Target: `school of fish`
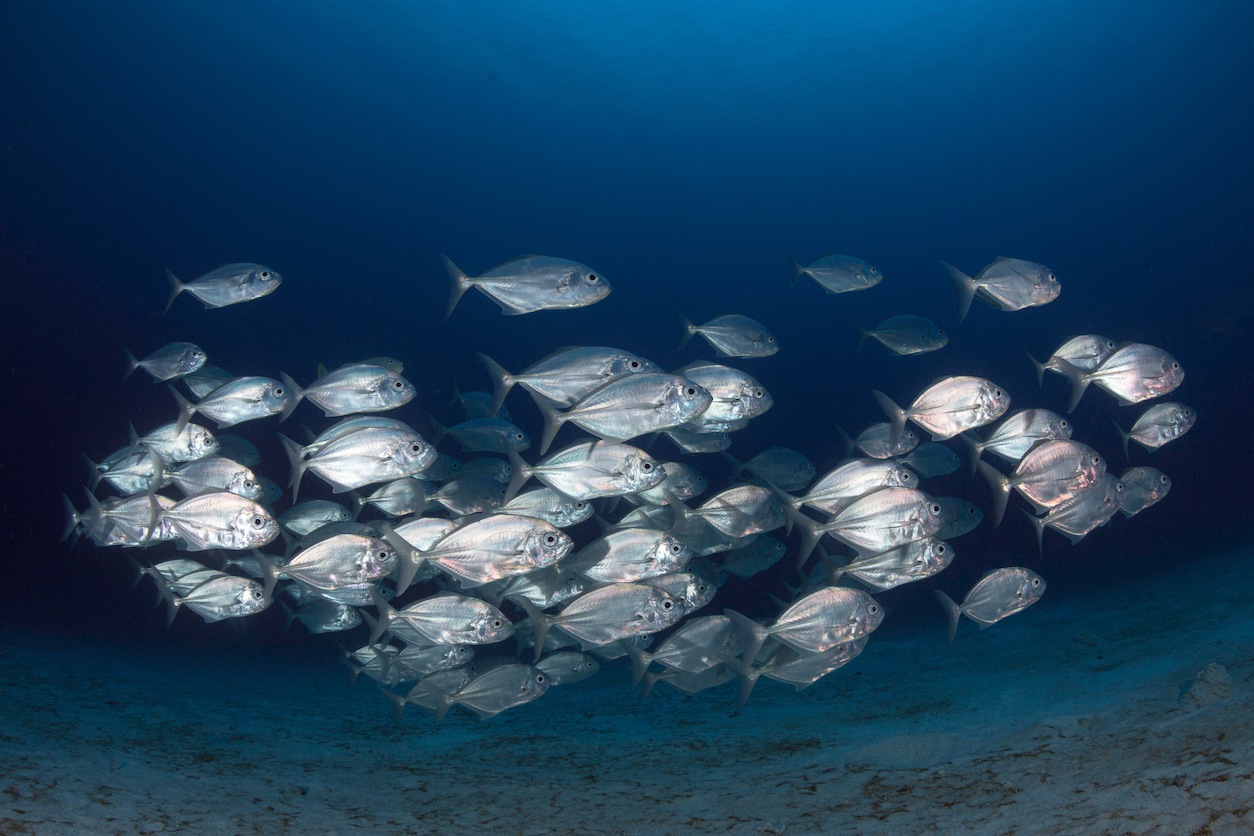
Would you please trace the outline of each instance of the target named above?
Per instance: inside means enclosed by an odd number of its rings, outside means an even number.
[[[1010,411],[1011,394],[992,380],[955,372],[918,392],[869,391],[887,419],[847,439],[846,459],[823,475],[802,452],[776,445],[740,462],[728,454],[730,435],[775,406],[767,386],[731,363],[787,351],[765,325],[744,314],[730,312],[698,325],[679,314],[678,344],[699,335],[717,356],[668,371],[627,347],[564,346],[516,371],[480,354],[492,390],[459,393],[462,420],[448,427],[427,414],[428,437],[387,414],[418,396],[399,359],[375,357],[320,373],[303,385],[278,368],[273,377],[239,376],[207,364],[210,352],[188,342],[173,342],[138,358],[126,351],[127,378],[140,369],[170,389],[170,419],[94,462],[81,511],[67,495],[65,536],[134,550],[138,578],[152,579],[172,619],[184,608],[209,621],[245,617],[277,604],[311,633],[345,633],[345,664],[375,680],[399,719],[409,705],[431,711],[438,723],[455,704],[486,718],[593,675],[606,661],[627,657],[643,699],[659,681],[690,694],[735,681],[742,706],[762,676],[802,689],[856,659],[886,615],[873,594],[934,576],[955,560],[954,540],[982,523],[984,512],[964,498],[931,496],[924,482],[960,470],[962,452],[993,493],[990,524],[998,525],[1016,492],[1039,544],[1048,528],[1076,543],[1121,512],[1129,518],[1164,498],[1172,483],[1165,472],[1139,465],[1114,476],[1101,453],[1075,438],[1066,416],[1037,406]],[[1071,382],[1070,413],[1092,383],[1126,406],[1164,397],[1184,381],[1182,365],[1162,348],[1089,334],[1067,339],[1044,362],[1031,358],[1040,382],[1048,370]],[[446,318],[469,289],[479,290],[509,315],[589,306],[608,298],[612,285],[600,271],[568,259],[528,254],[472,277],[442,255],[451,284]],[[1049,267],[1020,259],[998,258],[973,277],[942,261],[958,292],[960,320],[977,298],[1002,311],[1017,311],[1057,300],[1062,285]],[[1027,567],[1007,566],[989,571],[959,601],[936,589],[952,643],[964,615],[984,629],[1040,600],[1047,582]],[[261,299],[284,281],[266,265],[232,262],[186,284],[171,273],[167,310],[185,293],[211,309]],[[774,617],[763,620],[715,605],[726,578],[749,579],[779,564],[791,548],[802,580]],[[257,447],[226,428],[282,424],[304,401],[322,414],[321,431],[298,441],[291,430],[277,434],[288,459],[286,487],[260,476]],[[1130,440],[1151,452],[1185,434],[1198,418],[1191,406],[1161,400],[1117,426],[1126,459]],[[864,259],[832,254],[805,266],[792,259],[794,283],[809,276],[829,295],[873,289],[884,276]],[[857,332],[901,356],[941,350],[949,336],[928,318],[902,314]],[[526,393],[543,424],[537,441],[515,423],[504,402],[516,386]],[[730,462],[733,479],[714,493],[702,470]]]

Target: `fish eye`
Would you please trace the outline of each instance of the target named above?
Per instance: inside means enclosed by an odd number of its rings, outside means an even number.
[[[253,490],[257,488],[258,484],[252,480],[245,480],[243,487],[247,490]]]
[[[938,544],[935,549],[935,554],[939,555],[943,555],[947,552],[947,548],[945,544]]]
[[[259,529],[265,526],[265,519],[259,515],[252,517],[251,523],[253,527]]]
[[[993,393],[995,398],[1001,398],[1003,394],[1002,390],[998,388],[995,388]]]
[[[423,444],[419,442],[414,442],[416,443],[411,444],[411,451],[414,453],[420,453],[423,449]]]
[[[934,515],[939,515],[942,511],[940,504],[934,503],[929,508],[930,512]]]
[[[641,469],[646,473],[653,471],[653,463],[650,461],[646,461],[641,463]]]
[[[694,397],[697,393],[695,387],[690,386],[685,389],[685,393],[690,397]]]
[[[587,279],[588,283],[595,283],[599,281],[599,277],[595,274],[588,274]]]
[[[260,272],[260,277],[264,279],[269,279],[270,275],[269,271],[264,270]]]
[[[1172,365],[1172,369],[1175,370],[1179,370],[1180,366],[1178,362],[1173,362]]]
[[[907,483],[911,480],[912,476],[909,472],[903,471],[900,475],[900,482]]]
[[[252,593],[252,597],[256,600],[262,600],[263,596],[263,592],[259,590],[254,590]]]
[[[390,557],[389,552],[385,549],[381,549],[377,552],[376,559],[379,561],[385,561]]]
[[[1067,429],[1069,426],[1069,422],[1065,419],[1059,420],[1059,425],[1060,429]]]
[[[1108,349],[1112,349],[1116,346],[1113,340],[1108,340],[1105,345]]]
[[[662,610],[669,610],[673,608],[674,604],[672,600],[668,598],[662,602]]]
[[[670,553],[673,555],[679,555],[682,551],[682,546],[678,544],[672,544],[669,549]]]
[[[535,682],[538,684],[545,682],[545,676],[541,673],[537,673],[535,677]]]
[[[1166,484],[1169,482],[1169,478],[1165,475],[1162,475],[1159,480],[1160,484]]]
[[[873,615],[879,613],[880,609],[877,604],[871,604],[868,608],[868,612]]]
[[[545,534],[544,540],[545,544],[551,546],[557,544],[557,537],[553,534]]]
[[[587,506],[587,502],[583,500],[580,500],[575,503],[573,507],[577,510],[581,510]]]
[[[772,335],[768,335],[766,339],[768,343],[774,343],[775,339]]]
[[[1039,587],[1039,586],[1041,582],[1040,578],[1033,578],[1031,582],[1032,586],[1035,587]]]
[[[754,389],[753,394],[754,397],[760,399],[764,397],[766,392],[761,387]]]
[[[525,436],[522,432],[517,432],[514,436],[516,440],[520,441],[524,440]]]
[[[274,391],[274,395],[278,397],[282,397],[285,393],[283,387],[275,387]]]
[[[641,368],[641,363],[637,360],[630,360],[628,364],[629,368],[635,370]]]
[[[1094,466],[1098,466],[1102,462],[1100,455],[1094,455],[1092,458],[1092,462]]]
[[[500,629],[503,625],[501,619],[494,619],[491,623],[492,629]]]
[[[398,390],[404,389],[404,383],[402,380],[398,379],[393,382],[393,387]]]

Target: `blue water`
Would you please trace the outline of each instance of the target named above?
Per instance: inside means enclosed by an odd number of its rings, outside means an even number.
[[[1254,148],[1254,11],[1246,3],[916,2],[818,4],[498,3],[5,3],[0,16],[0,275],[4,275],[6,555],[0,619],[8,630],[190,642],[210,653],[217,642],[305,643],[269,611],[247,627],[208,626],[184,614],[168,632],[117,551],[58,546],[62,489],[81,501],[82,451],[99,459],[125,442],[127,419],[145,430],[173,417],[172,400],[147,380],[121,381],[123,347],[146,352],[171,339],[191,339],[232,372],[313,378],[314,368],[386,353],[402,359],[421,396],[400,416],[421,425],[423,409],[452,420],[452,387],[486,388],[476,350],[517,371],[562,344],[619,344],[672,369],[711,352],[696,343],[677,351],[676,311],[699,321],[730,310],[755,316],[781,338],[778,356],[740,363],[773,391],[776,408],[734,438],[740,457],[780,442],[806,452],[824,471],[842,456],[835,426],[854,432],[882,418],[869,394],[876,387],[906,402],[938,375],[977,374],[996,379],[1023,406],[1065,407],[1060,378],[1039,390],[1023,350],[1044,357],[1066,338],[1086,331],[1163,346],[1181,361],[1189,376],[1174,397],[1199,409],[1199,426],[1152,457],[1134,449],[1132,463],[1159,466],[1175,480],[1170,497],[1138,518],[1116,521],[1074,548],[1048,532],[1043,557],[1017,512],[958,541],[960,559],[935,581],[885,596],[898,626],[942,630],[930,587],[960,595],[986,568],[1021,563],[1046,574],[1054,597],[1248,541],[1251,383]],[[530,251],[576,259],[602,270],[615,287],[607,301],[583,310],[504,317],[481,295],[469,294],[446,323],[442,252],[472,273]],[[1006,314],[979,304],[961,325],[942,258],[972,273],[1000,254],[1048,263],[1062,280],[1062,297],[1047,307]],[[183,297],[164,315],[166,265],[186,280],[228,261],[263,261],[286,277],[272,298],[212,312]],[[854,328],[902,311],[930,316],[953,334],[941,353],[894,358],[872,345],[857,354]],[[789,250],[804,262],[833,251],[865,257],[887,279],[869,292],[828,297],[809,281],[790,286]],[[1094,390],[1073,414],[1077,434],[1123,468],[1110,416],[1128,426],[1137,412]],[[795,578],[783,567],[750,585],[731,585],[720,602],[764,612]],[[287,476],[269,421],[250,431],[277,481]],[[957,474],[933,486],[989,507],[985,485]],[[535,410],[517,393],[510,408],[538,436]]]

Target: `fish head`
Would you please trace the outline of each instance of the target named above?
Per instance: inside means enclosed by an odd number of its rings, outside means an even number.
[[[185,450],[187,455],[192,457],[188,460],[195,460],[215,454],[219,449],[219,442],[208,429],[194,424],[188,424],[185,430]]]
[[[240,509],[229,525],[232,535],[231,539],[242,549],[261,547],[273,541],[280,534],[280,526],[264,507],[255,502],[248,502]]]
[[[662,407],[665,412],[673,416],[678,424],[689,421],[706,411],[713,401],[713,397],[707,389],[684,377],[677,375],[671,378],[663,395]]]
[[[936,349],[944,348],[948,343],[949,339],[948,334],[938,326],[934,326],[927,331],[926,340],[926,344]]]
[[[1022,583],[1016,593],[1016,601],[1021,604],[1020,608],[1028,606],[1041,598],[1045,590],[1046,582],[1041,576],[1029,570],[1024,570],[1025,576]]]
[[[399,565],[398,553],[385,542],[371,537],[369,543],[356,560],[356,564],[359,574],[357,580],[362,581],[379,579],[392,573]]]
[[[919,477],[906,465],[897,463],[885,469],[883,487],[900,487],[915,488],[920,482]]]
[[[988,423],[1001,417],[1007,411],[1011,401],[1009,393],[1005,389],[991,382],[987,382],[981,387],[980,398],[980,409],[983,422]]]
[[[538,519],[537,524],[528,533],[524,539],[523,549],[536,568],[544,568],[553,565],[570,553],[573,547],[572,538],[550,523]]]
[[[386,371],[371,383],[371,387],[374,391],[380,404],[388,409],[398,407],[411,401],[416,395],[416,390],[412,383],[398,373],[390,371]]]
[[[1061,286],[1054,272],[1049,268],[1043,265],[1036,265],[1037,270],[1034,276],[1030,295],[1031,305],[1036,306],[1047,304],[1057,298],[1061,291]]]
[[[745,384],[740,393],[741,415],[746,418],[756,417],[768,411],[773,405],[773,398],[769,392],[759,384]]]
[[[1049,419],[1044,437],[1052,439],[1069,439],[1072,437],[1073,427],[1070,421],[1062,416],[1055,415]]]
[[[191,374],[202,368],[207,360],[207,355],[204,350],[193,345],[181,354],[176,364],[178,375],[184,375]]]
[[[666,477],[666,470],[662,465],[642,451],[636,450],[624,458],[618,470],[622,477],[624,487],[631,492],[638,492],[650,489],[662,483]]]
[[[250,470],[243,468],[233,474],[226,487],[229,492],[254,500],[260,500],[264,492],[262,486]]]
[[[483,644],[489,644],[504,640],[512,635],[514,631],[514,625],[497,608],[489,606],[472,620],[471,631],[476,637],[476,643]]]
[[[606,382],[629,375],[645,373],[660,373],[664,370],[645,358],[624,351],[613,354],[607,359],[606,364],[601,376]]]
[[[685,565],[693,556],[692,550],[681,540],[669,533],[664,533],[652,548],[647,559],[651,567],[650,574],[665,574],[677,571]]]
[[[401,472],[410,475],[421,472],[435,462],[437,455],[434,447],[416,435],[410,435],[397,440],[393,452],[393,457],[401,468]]]
[[[610,282],[600,272],[581,264],[572,264],[558,280],[558,291],[564,297],[564,304],[571,306],[583,306],[592,304],[603,299],[609,295],[612,289]]]
[[[685,609],[681,602],[660,588],[653,587],[648,597],[644,599],[634,618],[640,633],[651,633],[660,631],[673,625],[684,615]]]
[[[892,446],[889,455],[892,456],[902,456],[907,454],[915,448],[919,443],[918,435],[912,430],[907,429],[902,432],[896,445]]]
[[[248,290],[248,295],[253,298],[258,298],[273,292],[282,282],[282,276],[277,272],[263,265],[254,265],[244,275],[241,280],[241,284]]]
[[[1174,390],[1183,382],[1185,374],[1183,368],[1178,361],[1164,352],[1160,372],[1156,380],[1148,383],[1148,389],[1156,396],[1166,394]]]
[[[545,693],[551,685],[550,677],[542,671],[535,668],[531,668],[530,672],[520,687],[520,692],[524,699],[528,700],[537,698]]]
[[[263,585],[259,582],[254,580],[249,580],[249,582],[242,585],[231,607],[231,611],[241,616],[257,613],[265,609],[272,601],[265,596]]]
[[[694,573],[688,573],[692,575],[684,588],[682,595],[685,613],[690,613],[706,606],[712,601],[717,591],[718,585],[702,576]]]

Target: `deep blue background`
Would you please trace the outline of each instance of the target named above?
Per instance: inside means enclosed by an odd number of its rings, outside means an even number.
[[[760,4],[399,2],[130,2],[9,2],[0,6],[0,270],[4,282],[3,623],[73,634],[167,635],[145,592],[129,593],[121,552],[59,545],[62,489],[79,499],[86,476],[79,452],[99,458],[125,442],[128,418],[143,430],[173,417],[169,395],[139,375],[121,385],[122,347],[145,353],[171,339],[193,339],[231,371],[312,378],[314,367],[385,353],[401,358],[422,395],[401,415],[421,425],[423,408],[455,419],[447,404],[455,378],[464,389],[487,385],[473,352],[483,350],[516,371],[561,344],[620,344],[672,368],[711,351],[695,344],[677,352],[674,311],[701,320],[729,310],[752,314],[777,332],[779,355],[740,364],[772,389],[777,407],[734,440],[742,458],[776,442],[802,449],[824,470],[841,456],[835,425],[854,431],[881,418],[868,392],[874,386],[905,402],[937,375],[988,375],[1010,390],[1016,407],[1066,405],[1060,378],[1038,391],[1023,349],[1044,357],[1067,336],[1087,332],[1163,345],[1183,363],[1189,376],[1175,397],[1199,408],[1202,420],[1189,436],[1150,457],[1137,448],[1132,463],[1154,463],[1176,480],[1169,500],[1130,522],[1120,518],[1073,549],[1049,532],[1041,559],[1017,510],[999,527],[958,540],[959,561],[936,582],[957,597],[988,567],[1026,562],[1048,576],[1052,597],[1248,540],[1254,239],[1254,8],[1243,2],[913,2]],[[505,318],[481,295],[470,293],[447,323],[441,251],[473,274],[526,251],[591,263],[613,281],[613,295],[590,309]],[[961,326],[941,258],[972,272],[999,254],[1044,261],[1062,278],[1062,298],[1046,308],[1006,314],[978,304]],[[166,264],[186,280],[227,261],[264,261],[287,278],[272,298],[208,312],[184,297],[164,316]],[[954,334],[948,349],[922,358],[891,358],[874,345],[857,354],[853,328],[901,311],[931,316]],[[830,251],[863,256],[884,270],[885,282],[867,293],[827,297],[810,281],[791,287],[786,249],[806,262]],[[1093,390],[1074,413],[1078,433],[1123,469],[1109,415],[1129,426],[1136,412]],[[887,596],[899,619],[940,617],[925,588]],[[783,571],[725,599],[748,608],[782,589]],[[287,480],[268,422],[245,430],[263,445],[271,478]],[[956,477],[935,488],[988,505],[984,485]],[[509,400],[517,419],[538,435],[534,410],[519,393]],[[226,633],[182,616],[173,636]],[[717,485],[727,472],[713,459],[707,473]]]

